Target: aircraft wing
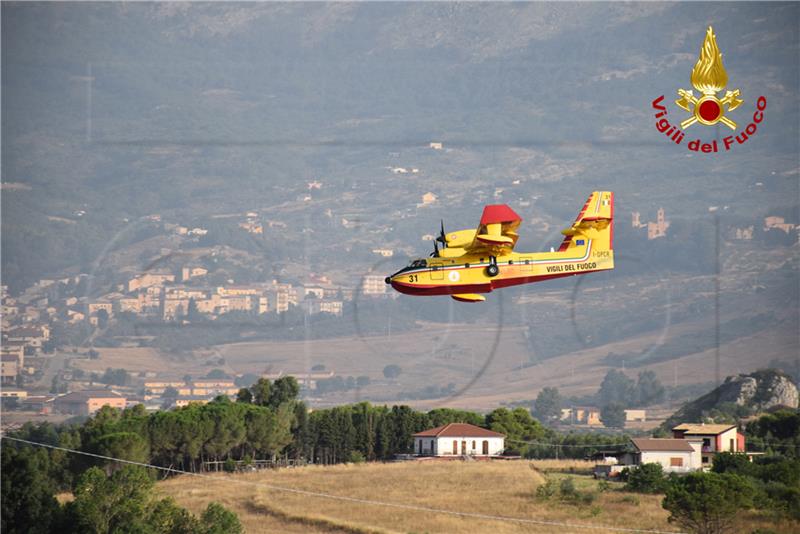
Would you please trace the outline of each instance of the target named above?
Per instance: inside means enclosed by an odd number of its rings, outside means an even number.
[[[484,252],[495,255],[507,253],[513,249],[519,237],[516,231],[523,219],[506,204],[500,205],[486,205],[472,243],[465,247],[467,253],[480,253]]]

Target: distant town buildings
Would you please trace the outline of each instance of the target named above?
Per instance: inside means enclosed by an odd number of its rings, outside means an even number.
[[[175,275],[170,273],[159,273],[151,272],[139,275],[130,280],[127,285],[127,290],[129,293],[141,289],[155,286],[159,287],[168,282],[175,282]]]
[[[366,296],[376,296],[385,295],[387,286],[383,277],[379,275],[367,275],[363,278],[362,287],[362,294]]]
[[[640,219],[640,212],[632,212],[632,226],[634,229],[645,228],[647,229],[648,240],[651,240],[666,236],[666,233],[671,223],[665,218],[665,212],[663,208],[659,208],[657,212],[657,220],[654,222],[648,222],[644,225]]]
[[[110,390],[84,390],[82,391],[70,392],[55,398],[54,405],[56,411],[64,414],[77,415],[91,415],[105,405],[115,408],[124,409],[127,403],[126,398],[114,391]]]
[[[0,382],[3,385],[14,385],[21,368],[20,360],[17,356],[3,353],[0,357]]]
[[[430,148],[434,150],[442,150],[443,148],[443,143],[441,142],[430,142],[429,145]]]
[[[181,281],[187,281],[191,279],[204,276],[208,274],[208,270],[206,268],[198,266],[190,267],[186,266],[181,269]]]
[[[421,206],[426,206],[431,205],[437,202],[437,197],[438,196],[431,192],[426,192],[422,197],[422,201],[420,205]]]
[[[231,396],[235,395],[239,389],[232,380],[206,379],[199,379],[197,380],[188,382],[182,381],[145,381],[144,386],[145,393],[143,398],[147,401],[164,397],[165,392],[172,391],[176,397],[201,397],[208,400],[220,395]]]
[[[574,407],[570,408],[565,408],[561,410],[561,421],[567,422],[571,424],[580,424],[601,426],[602,424],[600,417],[600,409],[595,407]]]
[[[372,252],[383,257],[392,257],[394,253],[392,249],[378,248],[380,249],[373,249]]]
[[[734,239],[739,240],[753,240],[754,225],[750,225],[749,227],[740,228],[736,228],[734,232]]]
[[[774,216],[769,216],[764,219],[764,230],[774,229],[778,229],[783,231],[788,234],[797,227],[795,224],[786,223],[784,217]]]

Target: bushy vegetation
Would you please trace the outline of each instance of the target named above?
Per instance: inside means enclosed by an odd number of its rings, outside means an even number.
[[[800,459],[775,456],[768,456],[750,463],[744,455],[725,453],[715,455],[712,469],[714,473],[735,475],[746,478],[752,486],[755,507],[772,510],[780,514],[790,516],[796,519],[800,519]]]
[[[582,491],[577,489],[573,478],[568,476],[558,480],[549,477],[545,483],[537,487],[536,494],[537,498],[541,500],[547,500],[557,498],[563,502],[574,504],[590,505],[597,499],[597,492],[593,491]]]
[[[754,491],[751,482],[745,478],[737,475],[695,472],[682,477],[675,477],[666,488],[666,494],[662,504],[663,508],[670,512],[669,520],[692,532],[699,534],[719,534],[730,530],[736,523],[738,514],[752,507]]]
[[[621,476],[626,481],[625,490],[641,493],[661,493],[666,489],[668,482],[664,475],[663,469],[660,463],[646,463],[631,469],[625,468]]]
[[[97,467],[89,467],[75,480],[74,487],[62,487],[63,481],[58,478],[60,462],[71,460],[40,449],[5,445],[2,450],[3,487],[2,492],[2,516],[0,530],[9,534],[28,533],[104,534],[108,533],[141,532],[156,534],[237,534],[243,531],[236,515],[217,503],[210,503],[199,519],[179,506],[170,498],[158,499],[151,493],[155,475],[142,467],[127,465],[110,469],[111,475]],[[57,489],[71,489],[75,499],[61,506],[53,494]]]
[[[778,518],[800,521],[800,458],[797,454],[797,444],[800,437],[800,420],[796,411],[783,411],[763,416],[748,425],[747,432],[752,444],[769,449],[767,454],[750,461],[746,455],[734,453],[719,453],[714,456],[712,473],[696,472],[684,476],[672,475],[665,477],[660,464],[644,464],[633,469],[623,471],[623,478],[626,482],[625,490],[640,493],[665,493],[663,507],[671,512],[670,520],[688,531],[703,534],[727,532],[734,523],[738,512],[752,508]]]
[[[800,458],[800,411],[782,410],[774,413],[765,415],[750,423],[746,427],[746,436],[751,450],[783,455],[792,458]]]

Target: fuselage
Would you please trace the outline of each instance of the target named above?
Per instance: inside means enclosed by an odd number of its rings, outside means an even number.
[[[487,271],[492,261],[490,255],[466,255],[453,258],[436,257],[417,260],[386,279],[398,292],[413,295],[452,295],[468,293],[489,293],[494,289],[598,271],[613,269],[613,250],[592,250],[592,240],[588,239],[584,246],[574,248],[568,251],[540,252],[535,253],[515,252],[495,257],[499,273],[495,276],[490,276]]]

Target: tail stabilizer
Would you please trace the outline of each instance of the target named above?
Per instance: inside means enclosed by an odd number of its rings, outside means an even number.
[[[566,236],[558,250],[564,252],[576,247],[583,247],[588,239],[592,241],[592,251],[613,251],[613,227],[614,193],[609,191],[595,191],[589,197],[571,227],[561,232]]]

